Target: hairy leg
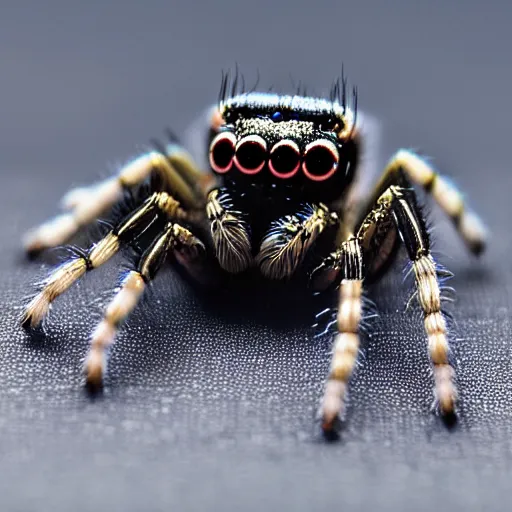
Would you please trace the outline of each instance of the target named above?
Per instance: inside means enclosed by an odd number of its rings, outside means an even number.
[[[144,182],[154,172],[161,177],[166,189],[172,191],[189,210],[202,206],[204,194],[201,190],[199,178],[205,175],[198,170],[183,148],[175,143],[167,146],[162,146],[161,151],[151,151],[136,158],[121,168],[117,175],[90,186],[73,189],[66,194],[62,201],[65,212],[53,218],[26,234],[23,241],[25,249],[31,255],[36,254],[45,249],[61,245],[65,243],[82,228],[88,225],[105,213],[116,203],[121,200],[126,189],[132,189]]]
[[[146,287],[153,280],[169,253],[175,251],[185,253],[187,258],[196,258],[204,253],[204,246],[190,231],[176,223],[169,222],[141,257],[136,269],[130,271],[123,279],[119,290],[106,308],[103,318],[94,330],[91,338],[90,349],[85,361],[84,370],[87,385],[92,391],[101,387],[107,364],[107,352],[113,342],[121,324],[135,308]]]
[[[382,175],[368,204],[370,209],[380,195],[391,185],[400,185],[406,188],[412,184],[420,185],[427,193],[431,195],[441,208],[451,219],[459,233],[471,252],[478,254],[484,250],[487,236],[487,232],[479,216],[468,208],[461,193],[447,178],[435,171],[433,167],[425,160],[413,152],[402,149],[391,158]]]
[[[152,195],[137,209],[124,219],[102,239],[87,250],[74,250],[75,256],[55,269],[45,281],[41,290],[26,307],[22,319],[22,325],[28,328],[34,328],[40,325],[49,311],[52,302],[69,288],[88,271],[98,268],[118,252],[122,242],[128,243],[140,232],[159,216],[166,216],[177,220],[186,219],[187,215],[176,200],[163,191]]]
[[[445,318],[441,310],[440,291],[435,263],[430,253],[430,241],[423,217],[417,205],[414,190],[392,185],[381,194],[373,208],[360,225],[355,236],[342,243],[339,249],[328,257],[316,271],[318,280],[327,277],[331,281],[341,275],[340,300],[338,315],[338,334],[335,339],[331,368],[322,404],[323,430],[328,433],[333,430],[336,420],[343,411],[343,406],[349,378],[355,365],[359,343],[358,330],[361,317],[362,284],[375,260],[380,257],[381,246],[391,228],[397,229],[413,264],[419,301],[424,313],[424,325],[428,340],[428,350],[433,367],[436,399],[441,413],[446,417],[454,415],[457,392],[454,382],[455,373],[449,358],[449,347]]]

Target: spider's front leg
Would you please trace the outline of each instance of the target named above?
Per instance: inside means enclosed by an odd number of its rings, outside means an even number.
[[[29,255],[34,255],[45,249],[55,247],[65,243],[82,228],[88,225],[110,209],[114,204],[123,198],[124,191],[133,189],[145,181],[153,172],[161,178],[166,190],[171,191],[188,209],[202,207],[202,199],[204,192],[201,188],[203,179],[206,175],[198,170],[191,158],[182,147],[172,141],[169,145],[143,154],[122,167],[116,175],[101,182],[87,187],[79,187],[68,192],[61,201],[64,212],[28,232],[23,241],[25,249]]]
[[[291,276],[300,265],[309,250],[321,234],[327,227],[337,225],[339,221],[337,214],[329,211],[325,205],[321,204],[317,205],[304,205],[301,210],[295,214],[285,216],[272,222],[269,230],[263,239],[256,260],[262,274],[271,279],[283,279]]]
[[[22,325],[27,328],[37,328],[43,321],[50,309],[52,302],[69,288],[88,271],[98,268],[118,252],[121,243],[129,243],[155,220],[161,217],[179,220],[186,220],[189,216],[181,207],[178,201],[165,192],[156,192],[151,196],[138,208],[124,219],[102,239],[87,250],[73,249],[75,256],[56,268],[45,281],[41,290],[30,302],[25,309],[22,319]]]
[[[241,211],[236,210],[232,196],[226,188],[216,188],[209,193],[206,207],[206,211],[209,222],[217,260],[222,268],[231,273],[240,273],[247,269],[253,262],[252,252],[249,228]]]
[[[124,278],[118,291],[106,309],[103,318],[93,332],[90,344],[90,349],[85,361],[84,370],[87,385],[92,392],[102,387],[107,361],[107,351],[113,343],[120,325],[134,309],[148,284],[154,279],[162,264],[170,252],[174,252],[182,260],[193,262],[201,258],[205,255],[204,245],[188,230],[177,223],[169,222],[161,233],[156,237],[151,245],[143,254],[136,269],[130,271]]]
[[[359,332],[359,327],[362,315],[362,299],[365,270],[361,237],[352,237],[343,242],[338,250],[332,255],[317,269],[316,273],[326,272],[330,276],[334,273],[343,275],[339,290],[339,307],[337,317],[337,325],[338,333],[335,337],[333,345],[333,352],[330,370],[321,406],[322,426],[324,432],[332,431],[339,416],[343,416],[344,403],[350,377],[356,364],[360,345]]]

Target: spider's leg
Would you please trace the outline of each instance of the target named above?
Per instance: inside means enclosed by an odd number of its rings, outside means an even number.
[[[322,427],[325,433],[332,432],[339,416],[343,416],[344,402],[350,377],[356,364],[359,348],[359,328],[362,312],[362,298],[364,273],[362,248],[360,239],[352,238],[341,244],[338,254],[344,277],[339,288],[339,308],[337,316],[337,325],[338,333],[334,339],[330,370],[321,405]]]
[[[326,227],[340,223],[337,214],[329,211],[324,204],[318,205],[308,205],[296,214],[286,216],[272,222],[269,230],[263,239],[256,260],[263,275],[273,279],[282,279],[291,276],[303,260],[308,251]]]
[[[350,236],[340,244],[338,249],[327,257],[313,272],[312,277],[317,287],[322,288],[341,280],[339,291],[339,305],[337,317],[337,325],[338,333],[335,338],[330,370],[321,406],[322,427],[327,434],[334,429],[338,418],[343,416],[345,398],[350,377],[355,366],[359,349],[359,330],[362,313],[363,284],[374,265],[387,251],[388,236],[394,228],[389,201],[385,197],[379,199],[372,209],[360,224],[355,234]]]
[[[457,392],[454,381],[455,373],[449,357],[449,348],[445,318],[441,310],[441,296],[437,273],[436,264],[430,252],[430,239],[421,212],[416,203],[414,190],[392,186],[388,189],[394,219],[408,253],[410,259],[413,263],[419,302],[424,312],[424,324],[428,339],[428,349],[433,368],[435,387],[435,394],[441,413],[446,416],[454,415],[457,396]]]
[[[173,144],[159,151],[150,151],[136,158],[120,169],[117,175],[96,184],[86,187],[79,187],[68,192],[62,200],[62,206],[66,211],[30,231],[25,235],[23,243],[27,253],[34,255],[45,249],[58,246],[66,242],[82,228],[88,225],[110,209],[117,202],[122,199],[125,190],[134,188],[142,183],[149,177],[151,173],[155,173],[161,177],[166,189],[172,192],[187,208],[197,208],[201,206],[203,196],[192,184],[201,171],[196,169],[191,159],[180,146]]]
[[[190,231],[176,223],[169,222],[164,229],[154,240],[150,246],[141,257],[136,270],[130,270],[123,280],[120,287],[106,309],[103,318],[94,330],[90,342],[90,349],[85,361],[84,370],[87,385],[92,391],[101,387],[106,366],[108,349],[112,344],[117,333],[120,325],[134,309],[147,286],[155,277],[170,251],[175,251],[181,253],[189,260],[195,259],[204,254],[204,246]]]
[[[45,281],[41,290],[26,307],[22,319],[22,325],[29,328],[34,328],[40,325],[49,311],[52,302],[88,271],[97,268],[107,261],[118,252],[121,242],[129,243],[151,223],[159,217],[164,215],[176,219],[185,219],[187,215],[176,200],[164,191],[152,195],[138,208],[124,219],[102,239],[85,251],[74,251],[76,256],[56,268]]]
[[[407,186],[412,183],[422,186],[427,193],[431,194],[441,208],[452,220],[461,237],[472,252],[478,254],[484,250],[486,242],[487,232],[478,215],[469,209],[465,203],[461,192],[445,177],[438,173],[423,158],[411,151],[402,149],[397,152],[388,163],[376,188],[367,205],[370,209],[380,195],[391,185],[400,185]]]
[[[252,264],[253,260],[249,230],[248,226],[243,217],[243,214],[235,209],[231,195],[225,188],[215,188],[208,195],[208,201],[206,207],[207,216],[210,223],[211,234],[215,249],[215,253],[221,267],[231,273],[238,273],[244,271]]]
[[[371,210],[360,224],[355,236],[342,243],[339,249],[327,257],[323,263],[314,272],[313,279],[334,282],[341,274],[340,301],[337,320],[339,333],[336,337],[330,373],[325,392],[322,407],[323,427],[326,432],[332,431],[339,414],[343,411],[343,402],[349,378],[355,364],[359,342],[357,331],[361,315],[362,279],[368,278],[376,263],[389,256],[387,245],[390,233],[397,229],[405,245],[414,268],[420,304],[424,312],[424,324],[428,339],[429,354],[433,365],[436,397],[443,415],[450,416],[454,411],[457,394],[454,382],[454,370],[450,362],[445,319],[441,310],[440,290],[434,261],[430,253],[430,241],[423,217],[417,205],[413,188],[391,185],[380,196]]]

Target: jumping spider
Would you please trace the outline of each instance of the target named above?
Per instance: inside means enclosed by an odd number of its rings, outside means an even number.
[[[125,191],[138,189],[153,176],[160,176],[159,185],[151,185],[144,201],[87,250],[74,249],[74,255],[50,273],[39,292],[26,307],[21,323],[27,328],[38,328],[48,313],[52,302],[87,272],[99,267],[117,253],[122,245],[139,245],[139,259],[125,277],[92,335],[84,367],[86,383],[92,388],[101,388],[106,367],[106,354],[121,324],[132,311],[169,254],[190,270],[214,259],[223,272],[238,274],[253,268],[267,279],[286,280],[301,273],[309,275],[312,285],[319,290],[339,284],[339,304],[331,365],[321,406],[323,431],[330,432],[343,412],[348,382],[357,360],[364,285],[381,277],[393,260],[401,241],[405,246],[415,274],[419,302],[423,311],[438,408],[442,415],[453,415],[457,397],[438,280],[437,266],[430,252],[430,238],[412,185],[422,186],[449,216],[470,250],[477,255],[484,249],[485,231],[477,216],[466,209],[460,192],[413,151],[398,150],[371,191],[358,188],[364,134],[357,119],[357,95],[354,89],[348,102],[345,77],[335,83],[329,100],[299,94],[292,96],[242,91],[226,74],[222,81],[220,100],[211,113],[207,148],[210,170],[201,169],[175,140],[137,158],[121,168],[116,176],[93,186],[69,191],[64,201],[67,211],[29,233],[24,242],[29,254],[62,244],[120,202]]]

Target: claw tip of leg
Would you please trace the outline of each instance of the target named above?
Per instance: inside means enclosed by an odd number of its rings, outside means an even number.
[[[443,422],[448,428],[454,428],[458,421],[458,417],[455,405],[455,401],[451,400],[450,399],[449,403],[440,403],[440,412],[441,418]]]
[[[323,436],[327,441],[335,441],[339,440],[339,432],[341,425],[341,421],[338,415],[333,418],[326,418],[325,415],[322,419],[321,427]]]
[[[481,241],[473,243],[470,248],[471,251],[474,256],[479,257],[482,255],[486,248],[486,244],[484,240],[481,240]]]
[[[93,396],[100,394],[103,389],[103,381],[101,377],[95,376],[91,376],[90,374],[86,376],[85,383],[85,388],[88,393]]]

